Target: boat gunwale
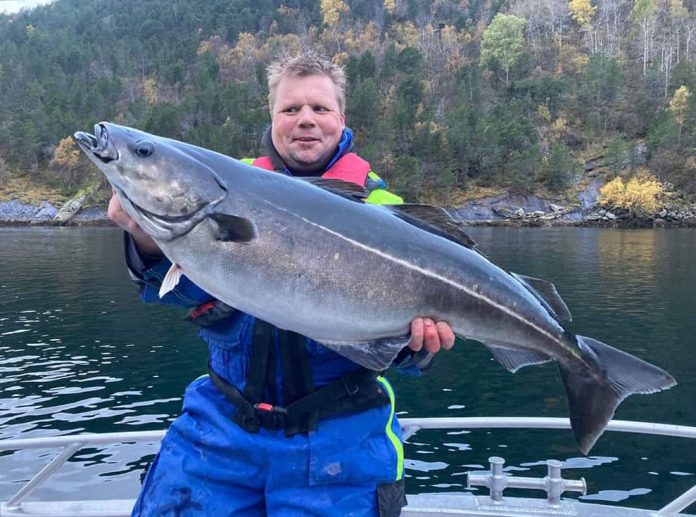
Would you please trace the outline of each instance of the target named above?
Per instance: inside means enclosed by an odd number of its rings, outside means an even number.
[[[6,501],[0,502],[0,508],[9,511],[21,511],[22,502],[45,482],[57,470],[78,451],[86,447],[101,445],[157,442],[164,437],[166,430],[104,433],[89,433],[0,440],[0,451],[32,449],[63,448],[62,452],[50,460],[48,464],[20,487],[18,491]],[[429,417],[427,418],[399,418],[406,441],[419,430],[472,429],[570,429],[570,422],[569,418],[542,417]],[[612,420],[606,426],[605,431],[631,433],[696,439],[696,427],[690,426],[626,420]],[[675,498],[661,509],[652,514],[658,516],[672,516],[687,508],[696,501],[696,484],[693,487]],[[97,501],[84,501],[85,505]],[[111,500],[103,500],[107,505]]]

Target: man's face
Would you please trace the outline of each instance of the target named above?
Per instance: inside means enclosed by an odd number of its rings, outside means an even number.
[[[345,118],[340,109],[336,88],[329,76],[319,75],[312,75],[301,77],[291,76],[282,78],[277,87],[275,101],[272,111],[272,142],[284,162],[293,170],[310,172],[327,164],[335,152],[345,125]]]

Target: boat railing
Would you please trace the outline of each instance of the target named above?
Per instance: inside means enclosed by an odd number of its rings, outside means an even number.
[[[59,515],[62,513],[45,513],[53,506],[59,508],[61,502],[28,503],[27,499],[76,453],[83,448],[101,445],[158,442],[164,437],[165,431],[137,431],[128,432],[67,435],[61,436],[0,440],[0,451],[35,449],[60,449],[60,453],[24,484],[5,502],[1,503],[0,515],[34,515]],[[468,488],[475,486],[486,486],[490,491],[490,500],[493,504],[502,500],[503,489],[510,488],[542,489],[547,491],[547,502],[550,506],[557,505],[563,491],[585,492],[584,480],[564,480],[560,475],[561,463],[554,460],[548,460],[548,476],[539,479],[507,476],[502,472],[503,458],[491,457],[491,467],[489,472],[468,474]],[[570,429],[570,423],[567,418],[533,417],[456,417],[450,418],[400,418],[405,440],[424,429],[442,430],[453,429]],[[613,420],[607,425],[606,431],[634,433],[696,439],[696,427],[635,421]],[[696,484],[685,492],[651,515],[663,517],[674,516],[696,502]],[[78,515],[128,515],[128,511],[122,510],[129,505],[121,505],[121,511],[100,511],[98,501],[89,501],[83,506],[90,511]],[[103,508],[114,508],[106,500]],[[69,511],[77,511],[74,503]]]

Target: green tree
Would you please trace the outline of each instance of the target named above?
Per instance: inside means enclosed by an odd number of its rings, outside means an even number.
[[[506,178],[508,179],[511,191],[518,193],[528,193],[533,192],[541,172],[542,168],[542,160],[541,153],[536,145],[524,150],[514,150],[511,154],[505,166],[506,170]]]
[[[571,156],[569,150],[564,144],[556,143],[552,147],[550,152],[546,160],[543,172],[545,183],[550,190],[554,192],[562,192],[568,188],[572,180],[578,172],[579,166],[578,162]]]
[[[622,71],[615,59],[599,55],[593,55],[590,59],[583,79],[578,90],[578,109],[592,135],[605,135],[608,129],[614,129],[614,122],[617,118],[616,110],[618,97],[622,83]]]
[[[377,83],[374,79],[370,77],[359,82],[351,91],[347,101],[346,117],[351,126],[361,138],[371,138],[375,136],[375,132],[381,110],[381,97]]]
[[[525,20],[513,15],[507,15],[498,13],[483,34],[481,45],[481,65],[489,67],[498,66],[505,71],[505,85],[509,86],[509,70],[520,58],[524,52],[525,44],[523,30],[526,24]]]
[[[620,136],[612,138],[607,146],[604,162],[609,169],[615,174],[619,173],[623,169],[627,167],[633,168],[635,164],[635,155],[632,144]]]
[[[394,175],[390,182],[390,188],[401,195],[410,200],[416,200],[421,190],[423,182],[423,174],[420,160],[414,156],[404,155],[396,158]]]

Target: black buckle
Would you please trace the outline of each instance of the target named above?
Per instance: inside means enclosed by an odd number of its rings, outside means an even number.
[[[282,429],[287,427],[288,421],[288,413],[286,408],[263,402],[252,404],[256,419],[262,427],[269,429]]]
[[[258,412],[265,414],[274,414],[287,415],[287,409],[281,406],[273,405],[269,403],[263,402],[253,404],[253,408]]]
[[[349,396],[353,396],[357,394],[360,390],[360,385],[348,376],[344,376],[342,379],[344,389]]]

